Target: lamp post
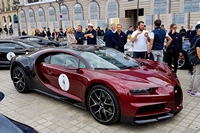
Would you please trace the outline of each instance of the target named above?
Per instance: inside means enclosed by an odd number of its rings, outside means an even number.
[[[137,14],[136,23],[138,23],[139,11],[139,0],[137,0]]]
[[[19,21],[19,13],[18,12],[19,8],[19,4],[20,4],[19,0],[15,0],[13,1],[14,9],[17,10],[18,24],[18,35],[21,36],[20,26]]]
[[[64,0],[56,0],[56,3],[60,4],[59,5],[59,10],[61,14],[61,3],[62,5]],[[60,15],[60,25],[61,27],[60,28],[62,29],[62,20]],[[63,17],[63,16],[62,15],[62,17]]]

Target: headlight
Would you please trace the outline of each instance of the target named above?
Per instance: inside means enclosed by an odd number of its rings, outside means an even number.
[[[151,93],[153,88],[142,88],[140,89],[132,89],[131,88],[130,93],[134,95],[145,94],[150,94]]]

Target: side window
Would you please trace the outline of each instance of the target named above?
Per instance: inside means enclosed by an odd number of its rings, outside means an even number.
[[[39,41],[39,39],[37,38],[29,38],[29,40],[34,41]]]
[[[13,49],[18,45],[16,44],[10,43],[4,42],[6,43],[0,43],[0,48],[2,48],[3,49],[4,48],[9,49]]]
[[[15,48],[20,49],[24,49],[24,47],[20,45],[16,44],[15,43]]]
[[[86,68],[86,67],[81,61],[80,63],[80,67],[79,64],[79,59],[71,55],[67,54],[62,54],[62,53],[60,54],[52,55],[50,59],[50,64],[54,64],[66,66],[64,67],[69,68],[80,68],[78,67],[82,68]]]

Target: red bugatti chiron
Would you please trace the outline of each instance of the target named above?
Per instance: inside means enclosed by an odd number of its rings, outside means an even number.
[[[183,93],[178,78],[169,67],[161,63],[148,60],[136,59],[131,58],[116,50],[99,46],[79,46],[75,45],[73,46],[68,46],[60,48],[56,48],[41,50],[29,55],[19,56],[14,57],[11,62],[11,77],[17,91],[21,93],[26,93],[32,90],[69,102],[75,105],[89,110],[94,119],[103,124],[112,124],[119,120],[125,122],[137,123],[139,124],[153,122],[172,117],[182,109]]]

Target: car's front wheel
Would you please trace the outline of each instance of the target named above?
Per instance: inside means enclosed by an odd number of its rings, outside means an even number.
[[[19,93],[25,93],[29,92],[28,82],[27,81],[27,77],[24,71],[21,67],[18,66],[14,68],[12,72],[12,78],[14,85],[16,89]]]
[[[116,97],[113,93],[108,87],[101,85],[95,85],[89,92],[87,98],[87,105],[89,110],[91,114],[94,118],[94,119],[103,124],[112,124],[119,120],[120,114],[120,107],[118,101]]]

